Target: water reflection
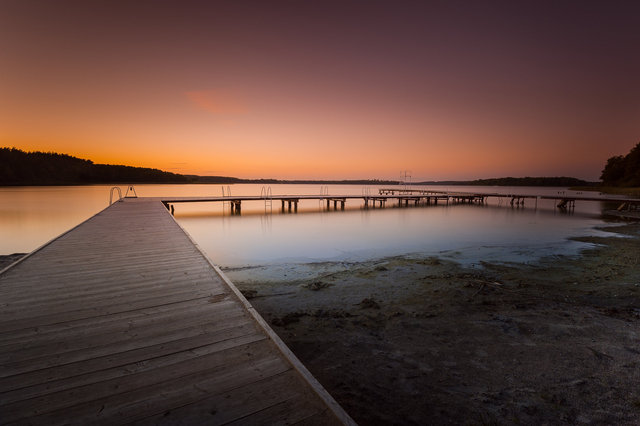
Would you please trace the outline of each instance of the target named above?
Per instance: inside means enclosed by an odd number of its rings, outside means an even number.
[[[7,254],[21,252],[29,252],[85,220],[108,206],[109,188],[104,186],[88,186],[86,187],[32,187],[0,188],[0,254]]]
[[[281,212],[279,201],[274,200],[270,207],[264,200],[243,203],[241,215],[231,216],[229,206],[222,203],[176,204],[176,218],[217,264],[229,266],[295,261],[357,260],[401,254],[435,254],[452,258],[462,262],[475,262],[480,259],[529,260],[551,253],[573,254],[584,245],[568,241],[569,237],[594,234],[593,227],[603,224],[599,217],[601,206],[594,202],[579,203],[573,216],[559,213],[551,200],[539,200],[536,207],[532,200],[527,200],[524,207],[511,207],[494,198],[484,205],[468,204],[399,208],[396,203],[389,201],[386,207],[364,209],[362,200],[348,200],[344,211],[325,208],[327,203],[316,200],[300,200],[297,213]],[[110,185],[109,186],[0,188],[0,254],[31,251],[108,206]],[[222,196],[220,185],[135,185],[137,195],[144,197],[199,196]],[[530,194],[543,192],[550,195],[567,189],[549,188],[496,188],[434,187],[439,190],[474,191]],[[321,188],[317,185],[272,185],[272,195],[321,194]],[[362,186],[335,185],[322,189],[322,194],[339,195],[362,195]],[[264,185],[232,185],[229,189],[236,195],[260,195]],[[378,187],[368,187],[369,194],[377,194]]]
[[[482,260],[529,261],[551,254],[574,254],[587,245],[568,240],[569,237],[596,233],[592,228],[603,223],[593,214],[578,213],[572,216],[559,214],[552,209],[509,208],[491,205],[461,204],[417,207],[375,209],[350,208],[342,212],[307,210],[294,215],[286,214],[227,216],[177,214],[177,219],[216,263],[229,267],[258,264],[319,262],[344,260],[353,261],[407,254],[444,256],[463,263],[476,263]]]

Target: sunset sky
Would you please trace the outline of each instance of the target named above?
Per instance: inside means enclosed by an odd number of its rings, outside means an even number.
[[[507,176],[569,176],[597,180],[608,156],[626,154],[640,139],[640,1],[632,1],[246,1],[64,1],[0,0],[0,146],[68,153],[94,162],[152,167],[179,173],[260,178],[398,179],[402,170],[410,170],[413,180],[471,179]]]

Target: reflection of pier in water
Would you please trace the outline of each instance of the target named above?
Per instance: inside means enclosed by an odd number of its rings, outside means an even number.
[[[235,214],[240,214],[242,210],[242,202],[265,202],[265,208],[272,205],[273,201],[280,201],[281,207],[281,212],[297,212],[299,202],[307,200],[318,200],[323,209],[326,202],[326,209],[344,210],[346,202],[350,200],[362,200],[364,208],[384,208],[388,202],[393,202],[399,207],[446,204],[485,204],[489,198],[498,199],[499,204],[508,202],[512,206],[523,207],[526,199],[534,201],[536,208],[539,200],[553,200],[557,208],[564,211],[575,208],[575,201],[620,202],[619,210],[636,210],[640,208],[640,199],[632,199],[623,197],[605,196],[585,196],[580,193],[574,194],[568,194],[562,191],[555,195],[536,194],[463,192],[407,188],[383,188],[378,190],[378,195],[373,195],[366,191],[361,195],[331,195],[323,191],[318,195],[272,195],[270,191],[265,191],[259,196],[231,196],[230,192],[222,196],[202,197],[172,197],[158,198],[173,214],[174,204],[181,203],[208,202],[221,202],[230,205],[230,213]]]

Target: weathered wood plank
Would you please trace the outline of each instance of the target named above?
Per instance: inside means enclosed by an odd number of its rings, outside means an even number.
[[[59,353],[48,354],[38,347],[38,353],[31,353],[28,359],[17,357],[20,361],[8,362],[2,366],[2,375],[12,375],[49,367],[67,364],[91,358],[100,357],[168,342],[185,337],[189,337],[208,333],[217,330],[219,325],[212,323],[209,319],[201,323],[183,328],[178,328],[168,331],[145,332],[139,331],[140,337],[120,340],[111,344],[107,344],[92,346],[66,351],[61,348]],[[228,317],[226,321],[232,324],[240,324],[248,322],[247,318],[241,313],[237,313]]]
[[[220,423],[250,419],[286,422],[326,417],[326,424],[349,423],[348,415],[336,411],[336,404],[306,371],[236,289],[206,257],[158,201],[128,200],[117,203],[33,253],[0,274],[0,415],[3,423],[48,424],[118,424],[134,422],[175,423],[183,420],[190,424],[207,422]]]
[[[82,329],[95,327],[113,322],[125,322],[133,318],[146,317],[167,312],[188,309],[193,306],[197,306],[210,302],[211,297],[204,297],[168,304],[119,313],[98,316],[65,322],[48,324],[38,327],[31,327],[0,333],[0,351],[4,344],[12,344],[18,341],[25,341],[31,338],[38,338],[36,336],[70,330],[76,328]]]
[[[276,374],[290,368],[284,361],[273,353],[268,342],[263,341],[202,355],[196,358],[145,371],[131,373],[117,378],[77,387],[39,397],[8,404],[2,407],[4,412],[3,421],[10,422],[25,418],[53,412],[53,416],[47,416],[47,424],[54,424],[60,421],[67,421],[70,415],[76,421],[83,416],[96,414],[96,407],[106,406],[102,410],[106,416],[112,409],[114,414],[122,413],[127,406],[139,401],[141,406],[151,403],[156,395],[166,398],[168,393],[173,399],[181,398],[179,388],[193,388],[213,376],[219,386],[221,376],[232,378],[245,374],[249,370],[260,370],[260,374]],[[165,410],[167,405],[163,403],[161,408]]]
[[[292,398],[273,405],[257,412],[249,414],[232,422],[226,423],[230,425],[253,425],[257,424],[268,425],[277,423],[286,424],[295,424],[319,414],[329,422],[331,418],[326,408],[314,404],[316,401],[311,398],[309,394]]]
[[[156,279],[133,282],[131,286],[116,284],[110,289],[106,287],[98,289],[91,289],[87,292],[73,291],[61,292],[48,300],[45,294],[38,295],[31,304],[26,296],[14,301],[5,301],[2,315],[10,317],[19,312],[37,311],[46,306],[49,311],[58,306],[68,306],[74,303],[82,305],[98,302],[105,304],[113,300],[128,297],[145,297],[150,298],[168,294],[189,291],[196,291],[200,289],[201,283],[206,278],[202,277],[192,279],[186,278],[173,279],[169,278],[165,281],[160,281]],[[210,289],[221,294],[225,291],[221,285]]]
[[[169,276],[164,280],[158,278],[131,280],[131,286],[124,285],[119,282],[111,287],[103,286],[96,288],[89,284],[84,291],[75,291],[69,290],[57,292],[50,299],[46,298],[46,293],[42,291],[34,298],[33,303],[29,303],[28,297],[24,296],[12,301],[4,301],[2,315],[11,315],[15,312],[24,311],[29,308],[37,309],[41,306],[53,307],[60,304],[69,305],[75,302],[82,304],[90,303],[95,300],[105,302],[110,299],[141,296],[153,297],[174,292],[182,292],[186,290],[199,290],[203,283],[212,278],[208,275],[183,275],[176,278]],[[224,287],[220,285],[206,286],[212,291],[219,293],[224,293]]]
[[[195,291],[191,290],[180,290],[176,292],[169,292],[156,297],[146,298],[142,296],[121,301],[117,298],[99,302],[94,306],[87,308],[77,305],[62,306],[58,305],[46,309],[42,308],[34,311],[21,311],[10,314],[1,313],[0,318],[0,332],[54,323],[71,321],[77,319],[128,311],[168,304],[193,298],[208,297],[215,297],[217,294],[205,288],[199,288]]]
[[[225,424],[289,400],[299,395],[299,378],[292,369],[253,383],[203,398],[178,408],[136,421],[135,425],[141,426],[162,424],[191,425],[201,421],[201,407],[205,406],[210,418],[209,424]],[[276,388],[279,392],[273,392]]]
[[[124,357],[122,352],[106,360],[102,357],[83,362],[79,362],[60,367],[52,368],[43,377],[43,370],[37,371],[30,375],[27,374],[16,376],[15,386],[23,386],[3,393],[0,406],[15,402],[66,390],[76,387],[94,384],[136,373],[172,365],[211,353],[259,341],[265,339],[264,335],[244,324],[243,326],[229,328],[217,333],[196,336],[192,341],[209,341],[209,343],[191,347],[180,347],[178,352],[162,353],[172,346],[171,342],[163,347],[159,345],[154,346],[159,352],[150,354],[148,348],[141,350],[124,352],[128,356]],[[119,360],[130,359],[128,363],[107,368],[112,363],[114,358]],[[63,371],[68,373],[68,377],[61,377],[55,380],[46,381],[54,374],[60,375]],[[71,368],[81,368],[86,370],[89,366],[95,368],[86,372],[81,374]],[[131,359],[131,352],[147,357],[140,359]],[[39,380],[38,384],[27,385],[24,379]]]
[[[75,329],[38,336],[41,338],[33,338],[26,342],[22,341],[9,345],[2,346],[2,350],[8,352],[19,351],[21,360],[29,359],[31,353],[53,355],[62,347],[66,351],[91,346],[95,344],[106,342],[112,343],[117,342],[121,339],[129,339],[133,329],[136,337],[142,336],[141,331],[145,333],[165,332],[194,325],[208,323],[214,318],[221,316],[226,317],[243,312],[234,301],[226,299],[215,303],[204,304],[187,310],[175,311],[170,311],[166,313],[111,323],[105,325],[88,328]],[[0,365],[4,363],[5,356],[0,355]]]

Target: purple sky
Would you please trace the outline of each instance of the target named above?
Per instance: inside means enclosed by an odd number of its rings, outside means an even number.
[[[597,180],[608,156],[626,154],[640,139],[640,2],[505,2],[257,1],[202,2],[184,1],[0,1],[0,146],[63,152],[103,162],[148,166],[185,173],[284,178],[397,178],[401,170],[410,170],[417,180],[466,179],[506,176],[568,175]]]

